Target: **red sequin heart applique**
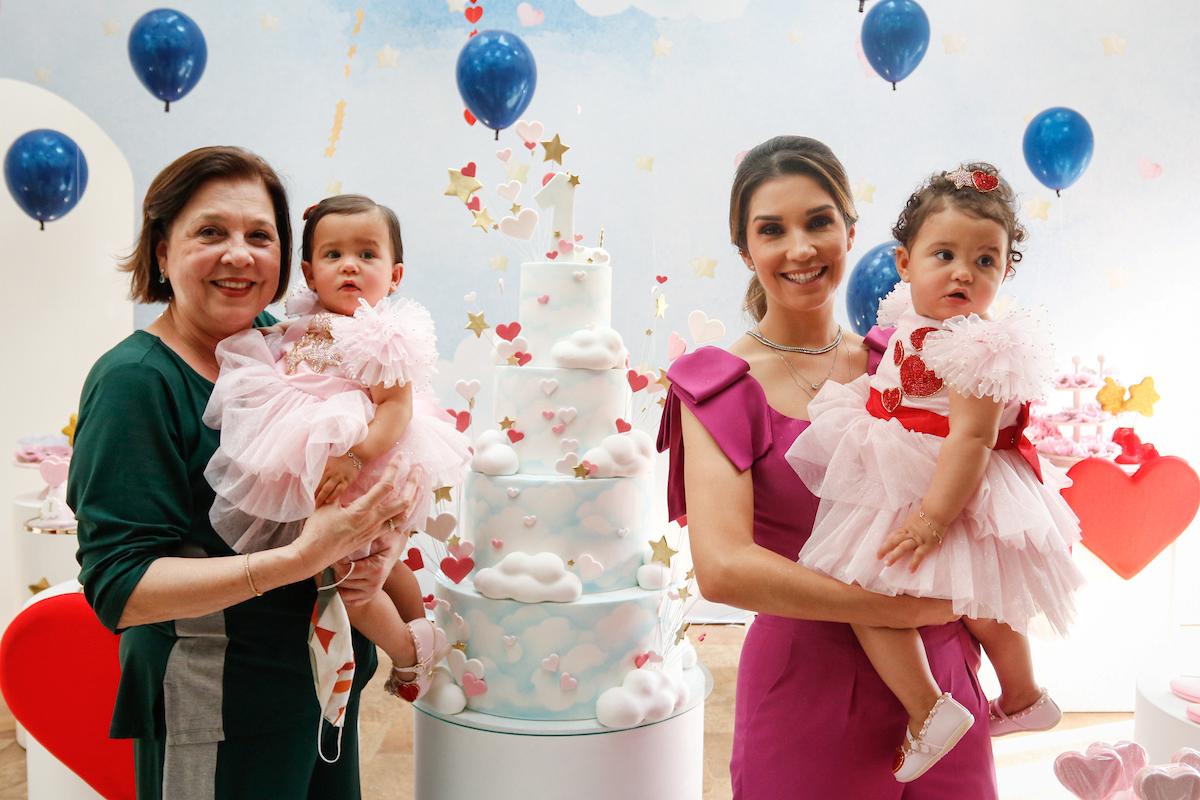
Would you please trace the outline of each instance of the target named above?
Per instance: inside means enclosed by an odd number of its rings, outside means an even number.
[[[894,364],[898,366],[900,365],[905,355],[902,341],[896,340],[893,355]]]
[[[998,178],[979,170],[972,172],[972,178],[975,188],[981,192],[988,192],[994,190],[998,185]]]
[[[420,693],[420,687],[415,683],[403,683],[398,686],[398,693],[401,698],[409,702],[414,702],[418,697]]]
[[[918,351],[922,349],[925,338],[929,333],[936,332],[938,328],[926,326],[914,330],[910,336],[910,341],[913,347]]]
[[[884,390],[881,394],[882,404],[886,411],[890,413],[900,406],[903,398],[903,391],[899,388],[890,388]]]
[[[901,386],[905,394],[920,398],[932,396],[943,387],[943,381],[932,371],[927,369],[925,362],[919,356],[911,355],[904,359],[900,367],[900,374]]]

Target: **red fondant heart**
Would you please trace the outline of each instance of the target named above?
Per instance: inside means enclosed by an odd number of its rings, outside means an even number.
[[[943,381],[932,371],[927,369],[926,365],[920,357],[915,355],[910,355],[903,360],[900,367],[901,388],[905,394],[914,397],[930,397],[943,387]]]
[[[431,610],[436,607],[436,603],[434,594],[430,593],[430,594],[423,596],[422,599],[424,607]]]
[[[469,557],[463,558],[455,558],[449,556],[441,560],[440,565],[442,572],[456,584],[461,582],[471,571],[474,567],[474,563],[473,559]]]
[[[901,389],[897,388],[890,388],[884,390],[881,394],[882,403],[885,409],[889,412],[893,412],[901,404],[903,397],[903,393]]]
[[[475,177],[476,173],[476,162],[469,162],[459,170],[463,176],[470,177]]]
[[[615,420],[615,424],[616,428],[619,433],[623,433],[627,432],[631,430],[631,424],[623,419],[619,418]]]
[[[555,260],[558,255],[558,251],[548,251],[544,254],[548,260]]]
[[[893,355],[894,364],[898,366],[901,364],[905,354],[902,341],[896,340]]]
[[[511,428],[507,431],[507,435],[510,441],[514,444],[520,442],[525,436],[523,432]]]
[[[108,738],[120,672],[118,656],[119,637],[104,629],[80,592],[52,596],[34,603],[14,617],[0,643],[0,685],[10,712],[41,744],[103,797],[133,800],[135,794],[132,740]]]
[[[529,353],[521,352],[515,352],[514,356],[519,366],[523,366],[528,363],[531,359],[531,355]]]
[[[547,172],[549,173],[545,173],[542,179],[542,186],[545,186],[549,181],[553,179],[556,173],[552,172]]]
[[[514,321],[510,323],[496,325],[495,330],[498,336],[503,339],[511,342],[520,332],[522,328],[519,322]]]
[[[979,170],[972,172],[972,177],[975,187],[982,192],[987,192],[995,189],[998,185],[998,178]]]
[[[635,655],[634,659],[635,667],[639,669],[649,660],[651,654],[648,652]]]
[[[421,552],[415,548],[410,548],[407,553],[405,558],[403,559],[403,563],[408,566],[411,571],[416,572],[425,567]]]
[[[668,276],[664,275],[656,275],[655,279],[657,283],[661,284],[665,284],[668,280]]]
[[[481,202],[479,197],[475,196],[470,199],[466,204],[468,209],[474,212],[478,212],[481,207]]]
[[[469,427],[473,418],[469,411],[464,410],[452,414],[454,417],[456,430],[461,433],[465,432]]]
[[[523,143],[526,149],[533,150],[537,146],[537,142],[525,141]]]
[[[477,120],[474,114],[468,109],[464,109],[463,115],[464,119],[468,125],[473,126],[475,125]]]
[[[634,370],[627,370],[627,380],[633,392],[636,392],[646,388],[649,383],[648,377]]]
[[[472,6],[465,9],[464,14],[465,18],[472,24],[476,24],[483,15],[483,8],[480,6]]]
[[[926,326],[914,330],[910,336],[910,341],[913,347],[918,351],[922,349],[925,338],[928,334],[937,331],[938,328]]]
[[[1080,519],[1083,544],[1125,580],[1134,577],[1187,528],[1200,505],[1200,478],[1184,460],[1171,455],[1144,463],[1132,477],[1109,461],[1095,458],[1086,459],[1074,465],[1068,473],[1074,484],[1061,492]]]

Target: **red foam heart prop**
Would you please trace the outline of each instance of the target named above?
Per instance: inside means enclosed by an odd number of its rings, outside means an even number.
[[[998,178],[979,170],[972,172],[973,182],[978,191],[987,192],[995,189],[998,185]]]
[[[616,428],[619,433],[625,433],[631,430],[631,424],[623,419],[618,418],[615,422]]]
[[[910,336],[910,342],[916,350],[921,350],[926,336],[930,333],[937,331],[938,328],[926,326],[915,329]]]
[[[634,370],[627,370],[627,379],[632,391],[636,392],[646,388],[649,383],[648,377]]]
[[[901,387],[905,394],[915,397],[930,397],[943,387],[943,381],[932,371],[927,369],[925,362],[919,356],[910,355],[903,360],[900,366],[900,373]]]
[[[466,204],[468,209],[474,212],[478,212],[481,207],[481,203],[480,198],[476,196],[471,198]]]
[[[463,411],[459,411],[455,416],[455,426],[457,431],[461,433],[465,432],[470,426],[472,419],[471,413],[465,410]]]
[[[1187,528],[1200,506],[1200,478],[1182,458],[1166,456],[1144,463],[1132,477],[1106,459],[1089,458],[1075,464],[1068,473],[1074,484],[1061,492],[1080,519],[1083,544],[1115,572],[1127,580],[1135,576]]]
[[[507,431],[507,435],[511,443],[515,444],[526,438],[523,432],[511,428]]]
[[[402,562],[407,565],[411,571],[416,572],[425,567],[421,552],[415,548],[410,548],[406,556]]]
[[[476,124],[477,120],[474,114],[468,109],[464,109],[463,115],[464,119],[469,126],[473,126]]]
[[[519,322],[514,322],[496,325],[495,330],[498,336],[503,339],[511,342],[520,332],[522,328]]]
[[[80,592],[50,597],[30,605],[11,622],[0,643],[0,687],[11,713],[43,746],[102,796],[122,800],[133,800],[135,795],[132,740],[107,738],[120,674],[118,655],[119,637],[102,626]]]
[[[480,6],[471,6],[464,10],[464,15],[469,23],[476,24],[483,15],[483,8]]]
[[[468,177],[475,177],[476,173],[477,167],[475,162],[469,162],[459,170],[462,175]]]
[[[473,559],[469,557],[463,558],[456,558],[448,556],[440,561],[440,566],[443,573],[455,583],[459,583],[468,575],[475,565]]]
[[[428,609],[432,610],[436,606],[435,597],[432,593],[422,597],[423,605]]]

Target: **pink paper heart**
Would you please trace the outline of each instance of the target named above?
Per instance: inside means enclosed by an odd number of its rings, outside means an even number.
[[[496,151],[496,157],[502,162],[508,162],[511,157],[512,153],[511,148],[504,148],[504,149]]]
[[[464,672],[463,677],[462,684],[465,695],[470,698],[482,695],[487,692],[487,684],[485,679],[476,677],[473,673],[468,672]]]
[[[683,355],[687,350],[687,342],[675,332],[673,331],[669,334],[667,346],[668,359],[672,361]]]
[[[560,687],[562,691],[567,692],[574,691],[577,687],[578,683],[577,680],[568,673],[565,672],[560,675]]]
[[[451,555],[460,559],[472,557],[474,550],[474,543],[461,540],[447,548]]]
[[[545,294],[537,297],[537,302],[542,305],[544,305],[548,303],[551,297],[547,294]]]
[[[583,239],[584,238],[582,234],[575,234],[574,237],[574,241],[578,243],[582,241]]]
[[[552,431],[557,435],[562,434],[566,427],[563,423],[559,423],[552,426]]]
[[[560,659],[558,654],[552,653],[542,660],[541,665],[544,670],[551,672],[556,672],[558,669]]]
[[[542,415],[544,419],[549,420],[554,419],[556,413],[552,410],[543,410]]]
[[[1070,751],[1060,754],[1054,762],[1054,772],[1061,784],[1081,800],[1105,800],[1120,786],[1123,776],[1123,767],[1120,756],[1110,749],[1090,756],[1076,751]]]
[[[535,26],[541,24],[544,20],[544,12],[540,9],[534,8],[529,2],[522,2],[517,7],[517,12],[518,18],[522,26],[527,27]]]
[[[1112,745],[1112,749],[1116,751],[1121,758],[1123,765],[1123,773],[1122,788],[1131,788],[1136,774],[1147,765],[1148,761],[1145,749],[1138,743],[1126,740],[1119,740]]]
[[[559,252],[565,254],[571,253],[574,249],[574,245],[570,240],[564,239],[559,239],[557,246]]]
[[[59,486],[67,479],[70,461],[69,457],[51,456],[39,463],[39,473],[49,488],[53,488]]]
[[[491,538],[491,545],[493,549],[498,550],[502,549],[504,543],[502,539],[496,538]]]
[[[1134,793],[1141,800],[1200,800],[1200,772],[1187,765],[1178,763],[1162,766],[1154,766],[1148,767],[1139,772],[1134,782]]]

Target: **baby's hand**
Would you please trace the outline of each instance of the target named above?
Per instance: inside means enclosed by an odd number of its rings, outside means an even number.
[[[890,566],[906,555],[910,555],[909,571],[915,573],[923,561],[940,547],[942,543],[941,535],[943,528],[921,517],[918,512],[912,512],[906,519],[903,524],[886,537],[876,556],[882,559]]]
[[[329,457],[315,496],[315,504],[319,507],[336,499],[358,476],[360,469],[348,455]]]

